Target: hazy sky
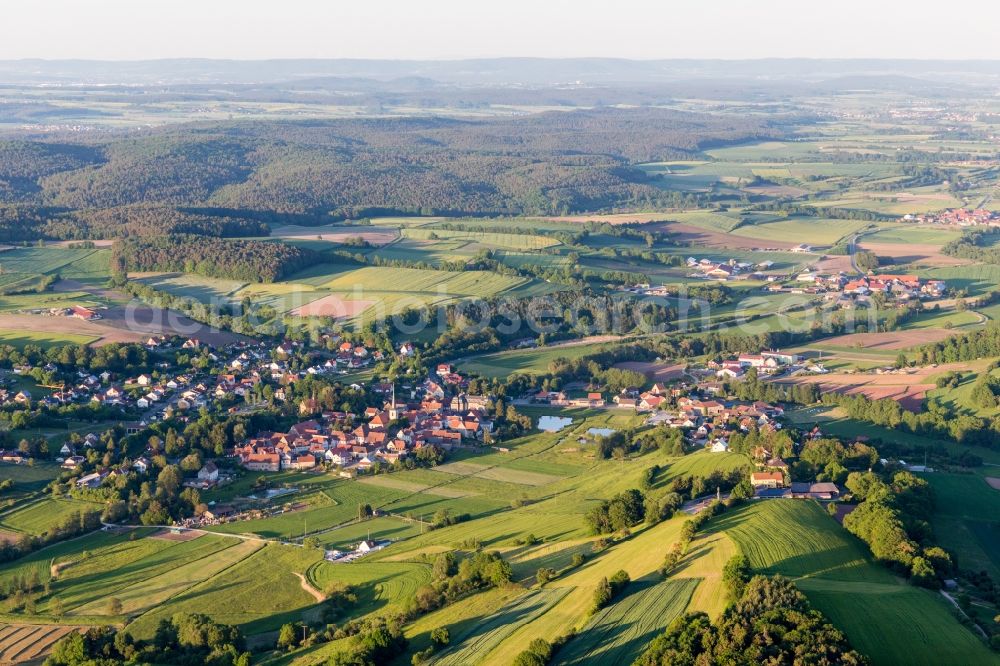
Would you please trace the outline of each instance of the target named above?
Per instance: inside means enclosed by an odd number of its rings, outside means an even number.
[[[0,59],[45,58],[145,59],[174,57],[255,58],[381,58],[446,59],[505,56],[667,58],[865,57],[1000,59],[1000,39],[995,38],[1000,19],[1000,3],[995,0],[820,0],[446,0],[8,0],[0,12],[5,29],[0,44]]]

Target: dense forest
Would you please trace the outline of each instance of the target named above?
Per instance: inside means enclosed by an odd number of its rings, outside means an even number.
[[[634,206],[670,207],[686,195],[664,191],[634,164],[652,160],[685,159],[712,145],[779,136],[780,130],[757,118],[734,118],[656,109],[596,109],[474,121],[439,118],[358,119],[328,121],[203,123],[152,129],[129,135],[102,134],[71,138],[78,143],[35,141],[0,142],[0,203],[32,206],[21,213],[44,229],[46,216],[81,210],[119,209],[111,214],[95,213],[67,216],[88,229],[105,229],[105,225],[135,218],[134,206],[172,207],[197,206],[242,211],[354,216],[373,211],[491,214],[552,213]],[[164,224],[185,225],[160,209],[156,214]]]
[[[196,236],[188,234],[167,235],[130,238],[117,241],[113,247],[112,268],[119,274],[129,271],[170,271],[201,274],[205,276],[252,282],[273,282],[305,268],[316,260],[314,252],[281,243],[242,239],[238,240]]]
[[[265,222],[255,217],[238,216],[226,211],[207,211],[177,208],[171,206],[142,204],[102,209],[75,210],[19,204],[13,205],[0,205],[0,242],[13,243],[38,240],[71,240],[98,239],[179,233],[226,237],[251,236],[267,236],[271,231]]]

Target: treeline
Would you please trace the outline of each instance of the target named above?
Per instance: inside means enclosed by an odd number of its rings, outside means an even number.
[[[994,247],[994,242],[998,234],[998,230],[994,228],[988,229],[978,229],[965,231],[962,236],[945,244],[941,249],[941,253],[954,257],[968,259],[985,263],[1000,264],[1000,247]]]
[[[218,623],[204,614],[178,614],[160,621],[153,640],[136,640],[127,632],[108,626],[90,628],[84,633],[72,632],[55,645],[51,655],[45,661],[46,666],[87,666],[91,665],[114,666],[129,664],[201,664],[207,666],[250,666],[251,658],[241,632],[237,627]]]
[[[0,346],[0,367],[7,368],[20,365],[42,366],[52,362],[68,371],[85,370],[98,374],[104,371],[123,372],[149,369],[150,362],[149,353],[142,345],[131,343],[112,343],[98,347],[83,345],[65,345],[45,348],[31,344],[20,347],[5,345]]]
[[[985,358],[1000,357],[1000,323],[992,322],[984,328],[949,337],[942,341],[923,345],[916,350],[916,360],[918,364],[923,365],[934,363],[938,364],[974,360]]]
[[[747,211],[772,212],[792,216],[819,217],[835,219],[856,220],[877,222],[884,221],[895,221],[897,217],[869,210],[833,207],[822,207],[796,204],[779,200],[780,201],[764,202],[754,205]]]
[[[43,240],[92,240],[180,233],[220,237],[265,236],[271,232],[268,225],[256,219],[228,214],[208,214],[170,206],[137,204],[106,209],[75,210],[29,205],[0,205],[0,242],[15,243]]]
[[[316,253],[290,245],[252,240],[204,237],[187,234],[172,234],[163,236],[128,238],[115,243],[111,260],[113,271],[120,274],[125,270],[138,271],[171,271],[200,274],[209,277],[255,282],[273,282],[298,271],[316,262]]]

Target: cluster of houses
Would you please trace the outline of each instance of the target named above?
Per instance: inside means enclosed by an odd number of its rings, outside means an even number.
[[[903,216],[901,221],[908,222],[949,225],[962,227],[979,226],[1000,226],[1000,216],[996,212],[980,208],[976,209],[956,208],[958,209],[948,209],[942,212],[935,213],[909,214]]]
[[[710,360],[707,364],[707,368],[714,373],[716,377],[724,379],[741,379],[749,369],[754,368],[759,374],[773,375],[789,369],[797,368],[802,361],[798,355],[776,351],[762,351],[757,354],[743,353],[734,358],[724,359],[720,361]]]
[[[842,272],[835,274],[823,274],[810,269],[797,275],[793,285],[773,284],[766,287],[767,291],[823,295],[825,300],[845,309],[849,309],[868,302],[872,295],[879,293],[885,294],[891,302],[902,304],[914,300],[929,300],[941,298],[947,290],[947,283],[941,280],[923,280],[915,275],[879,274],[872,273],[861,277],[851,277]]]
[[[451,370],[451,366],[441,366],[438,371],[443,381],[457,380],[457,392],[448,400],[439,381],[428,379],[410,393],[410,400],[397,400],[394,384],[376,384],[371,388],[387,398],[382,408],[370,407],[360,415],[325,410],[319,418],[295,424],[285,433],[260,433],[237,446],[233,453],[242,467],[256,471],[306,470],[321,466],[339,467],[346,471],[366,472],[378,461],[391,464],[427,446],[435,446],[445,450],[482,440],[485,434],[493,431],[493,423],[487,414],[488,396],[473,396],[461,391],[464,380]]]
[[[695,395],[687,395],[676,398],[676,409],[664,409],[651,416],[647,423],[683,430],[691,445],[703,447],[712,452],[721,453],[729,451],[729,438],[736,432],[748,432],[752,427],[762,432],[777,431],[783,427],[779,421],[785,411],[779,406],[760,401],[752,403],[725,400],[718,398],[706,397],[708,391],[698,387],[700,397]]]
[[[150,458],[154,455],[153,451],[147,449],[146,454],[130,462],[126,461],[113,467],[98,469],[75,480],[75,485],[79,488],[99,488],[107,478],[134,473],[146,476],[152,465]],[[56,459],[64,470],[73,471],[81,467],[86,461],[86,457],[80,454],[98,444],[101,438],[92,432],[85,435],[78,444],[67,442],[63,444]],[[219,485],[221,481],[227,480],[214,462],[210,461],[204,464],[193,477],[184,480],[182,485],[203,490]]]
[[[745,262],[741,262],[731,258],[725,261],[717,262],[707,258],[697,259],[690,256],[686,261],[687,267],[699,271],[695,275],[711,280],[718,280],[762,278],[761,271],[768,270],[773,266],[773,262],[767,261],[756,264]]]
[[[310,366],[306,369],[306,373],[313,375],[319,375],[333,373],[347,374],[350,370],[359,370],[368,367],[371,363],[383,360],[384,356],[381,350],[369,350],[363,345],[343,340],[337,347],[334,357],[327,360],[323,363]],[[296,343],[286,342],[277,346],[276,353],[279,358],[287,358],[295,352]]]

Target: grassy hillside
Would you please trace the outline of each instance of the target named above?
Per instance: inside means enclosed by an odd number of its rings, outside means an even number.
[[[815,503],[806,501],[771,500],[757,502],[713,520],[712,529],[725,531],[748,557],[754,569],[766,573],[787,576],[795,582],[815,606],[846,634],[856,648],[871,657],[874,664],[922,664],[926,665],[1000,663],[1000,659],[986,647],[976,635],[957,622],[945,600],[933,592],[911,586],[897,579],[886,569],[872,562],[863,544],[848,533]]]

